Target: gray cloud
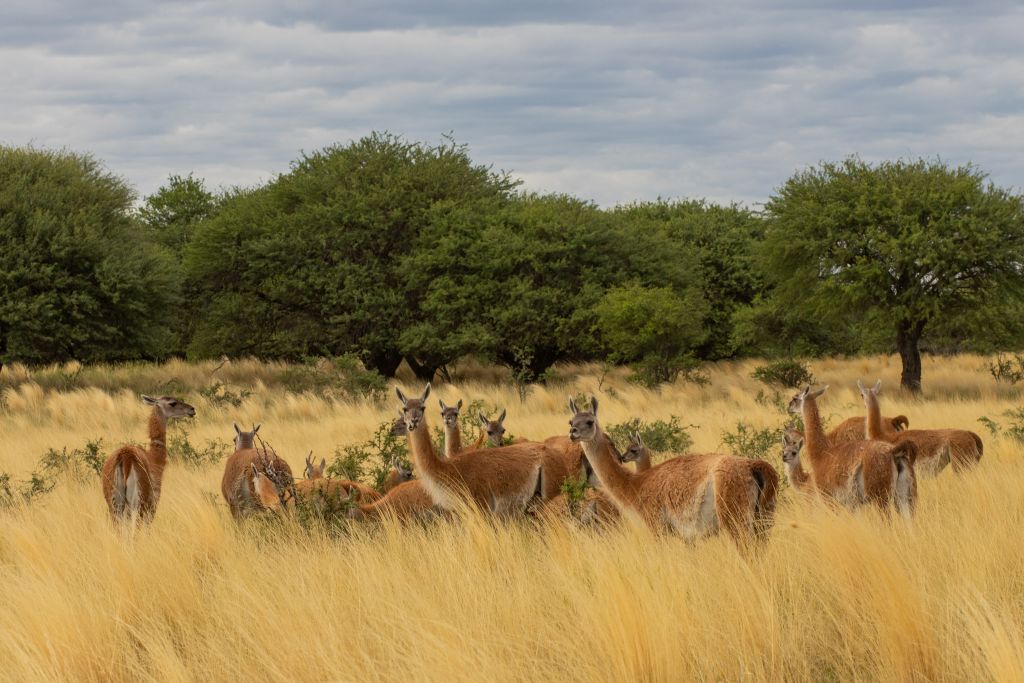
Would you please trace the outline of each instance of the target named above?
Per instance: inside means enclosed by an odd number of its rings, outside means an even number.
[[[812,2],[691,4],[665,3],[580,3],[366,2],[298,4],[298,10],[283,10],[278,3],[13,2],[0,11],[0,91],[4,92],[0,142],[67,147],[93,152],[147,195],[171,174],[194,171],[214,185],[255,184],[284,171],[299,153],[382,129],[433,142],[449,131],[469,145],[475,159],[513,172],[535,191],[565,191],[606,204],[663,196],[760,203],[797,168],[855,153],[867,159],[938,155],[953,163],[974,161],[1003,186],[1024,186],[1024,56],[1018,46],[1024,12],[1011,4],[983,3],[961,9],[954,3],[835,3],[824,9]]]

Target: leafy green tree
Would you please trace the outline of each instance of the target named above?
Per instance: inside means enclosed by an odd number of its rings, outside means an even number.
[[[1024,282],[1021,271],[1024,260],[1024,204],[1021,197],[987,182],[987,176],[971,165],[952,168],[938,161],[895,161],[871,165],[854,157],[839,163],[825,163],[792,176],[766,205],[769,222],[763,247],[764,266],[778,304],[795,313],[834,324],[853,312],[861,317],[864,333],[886,333],[903,360],[902,385],[913,393],[921,390],[921,340],[927,329],[949,329],[966,322],[982,331],[990,324],[1006,332],[1020,324],[1007,314],[1019,308]]]
[[[737,205],[721,206],[698,200],[668,202],[660,201],[626,205],[612,210],[613,218],[635,228],[644,225],[648,230],[660,226],[678,247],[689,251],[696,257],[699,274],[698,280],[708,305],[703,308],[704,317],[699,326],[708,332],[694,353],[707,359],[720,359],[735,355],[733,335],[733,316],[738,309],[749,305],[764,286],[764,279],[755,263],[755,247],[763,237],[764,221],[748,210]]]
[[[410,347],[401,341],[407,329],[424,322],[419,306],[422,296],[403,256],[416,248],[423,233],[438,214],[434,206],[452,202],[461,206],[501,203],[516,184],[505,175],[472,163],[465,147],[448,141],[436,146],[408,142],[394,135],[376,133],[345,146],[334,146],[301,157],[289,171],[266,186],[230,195],[212,218],[201,223],[186,251],[185,266],[202,311],[190,348],[191,355],[244,354],[281,358],[358,353],[368,366],[391,376]]]
[[[450,206],[424,235],[420,247],[409,255],[406,270],[420,275],[412,289],[423,292],[424,338],[449,341],[449,359],[473,352],[509,366],[521,381],[536,381],[556,361],[596,359],[608,353],[603,339],[594,332],[594,310],[608,288],[629,282],[664,286],[674,291],[685,291],[698,277],[694,258],[658,224],[626,225],[592,203],[567,196],[524,194],[499,209],[476,215]]]
[[[191,173],[187,176],[170,175],[167,183],[145,199],[138,212],[139,218],[153,231],[155,239],[174,253],[179,260],[183,257],[185,246],[190,240],[196,225],[213,214],[217,206],[217,197],[206,189],[204,180],[194,177]]]
[[[179,302],[179,277],[172,256],[148,240],[146,231],[131,217],[133,193],[123,179],[112,174],[91,156],[62,151],[0,146],[0,360],[42,363],[70,360],[92,361],[163,357],[169,351],[170,321]]]
[[[701,322],[706,313],[707,305],[699,287],[694,286],[681,293],[666,287],[653,287],[633,283],[610,288],[595,308],[597,328],[616,361],[638,363],[650,385],[674,381],[697,346],[708,335]]]

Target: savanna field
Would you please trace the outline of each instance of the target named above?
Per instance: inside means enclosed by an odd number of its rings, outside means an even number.
[[[770,540],[746,553],[724,536],[691,544],[629,525],[597,530],[569,523],[494,522],[478,516],[406,526],[389,523],[305,528],[292,520],[234,523],[220,494],[221,464],[186,465],[174,457],[173,436],[184,427],[189,443],[231,442],[234,423],[262,423],[261,433],[300,477],[306,453],[331,460],[338,448],[366,441],[399,407],[391,390],[382,402],[330,400],[263,382],[275,368],[250,362],[87,368],[73,383],[35,382],[24,368],[5,366],[0,414],[0,471],[11,474],[12,502],[0,509],[0,679],[15,681],[341,680],[508,681],[852,680],[1011,681],[1024,679],[1024,446],[1013,437],[1020,389],[993,380],[984,356],[925,359],[921,399],[899,392],[899,361],[891,356],[811,362],[816,383],[831,385],[819,404],[828,423],[864,412],[856,381],[883,379],[882,412],[909,416],[912,428],[955,427],[977,431],[985,441],[985,457],[974,471],[920,480],[918,512],[910,524],[867,509],[849,514],[783,490]],[[681,381],[653,392],[593,366],[563,366],[549,385],[530,388],[525,401],[500,374],[480,369],[434,385],[428,419],[438,427],[437,398],[508,407],[508,431],[534,440],[567,432],[568,395],[598,393],[603,424],[681,418],[698,451],[726,450],[726,434],[779,427],[786,419],[768,387],[750,376],[756,361],[709,365],[706,387]],[[110,521],[97,478],[87,467],[64,473],[50,492],[19,502],[44,453],[103,439],[102,458],[123,442],[145,443],[147,410],[136,391],[208,385],[215,376],[240,397],[239,405],[185,389],[181,397],[196,406],[197,418],[171,426],[171,457],[154,523],[132,534],[116,530]],[[779,447],[773,444],[767,459],[782,473]],[[422,385],[409,379],[402,386],[418,393]]]

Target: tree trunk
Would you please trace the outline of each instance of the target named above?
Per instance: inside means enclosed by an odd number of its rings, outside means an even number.
[[[367,367],[375,370],[385,377],[393,377],[402,360],[402,355],[396,351],[383,350],[368,354],[365,358],[364,363]]]
[[[417,379],[428,382],[432,382],[438,368],[426,362],[422,363],[409,355],[405,359],[414,373]]]
[[[902,321],[897,327],[897,344],[902,363],[901,386],[914,394],[919,394],[921,390],[921,376],[922,370],[919,346],[920,337],[924,327],[924,322],[918,322]]]

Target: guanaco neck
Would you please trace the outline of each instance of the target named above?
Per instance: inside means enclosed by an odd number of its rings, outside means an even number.
[[[818,408],[816,404],[816,398],[808,397],[803,400],[802,407],[802,413],[804,424],[805,450],[812,463],[824,454],[828,447],[827,437],[824,432]]]
[[[634,490],[633,474],[627,471],[620,463],[616,462],[606,443],[606,438],[598,426],[593,439],[581,441],[583,450],[591,466],[594,470],[604,490],[621,504],[632,508],[636,508],[636,498]]]
[[[882,436],[882,429],[880,409],[877,397],[874,392],[869,390],[864,396],[867,415],[866,416],[867,439],[880,439]]]
[[[651,453],[648,448],[644,447],[639,458],[636,460],[635,469],[636,473],[640,473],[650,469],[652,465],[651,460]]]
[[[408,433],[408,441],[414,464],[419,476],[429,477],[441,474],[446,463],[438,457],[430,438],[428,425],[425,416],[416,427]]]
[[[159,485],[159,480],[167,460],[166,436],[167,420],[157,406],[153,406],[148,422],[149,443],[148,452],[150,463],[150,475],[155,485]]]
[[[805,471],[802,466],[800,459],[796,458],[794,461],[784,463],[787,477],[791,486],[795,489],[801,491],[805,490],[809,487],[810,477]]]
[[[449,426],[445,423],[445,444],[444,449],[446,458],[451,458],[462,451],[461,432],[459,425]]]

